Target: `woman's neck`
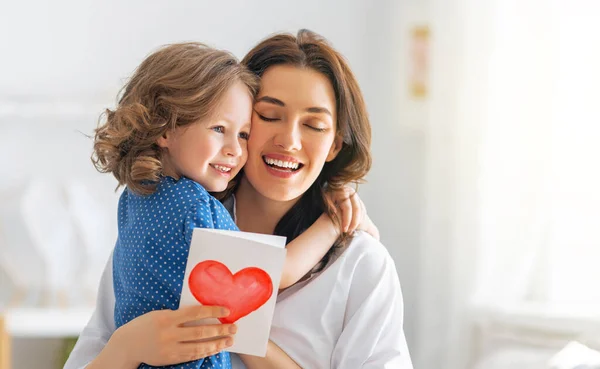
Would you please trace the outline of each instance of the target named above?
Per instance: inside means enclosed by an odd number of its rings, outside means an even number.
[[[236,222],[241,231],[266,234],[273,234],[276,226],[281,219],[293,206],[297,201],[297,199],[288,201],[276,201],[265,197],[258,193],[254,188],[247,180],[245,176],[242,176],[239,186],[235,193],[236,201]]]

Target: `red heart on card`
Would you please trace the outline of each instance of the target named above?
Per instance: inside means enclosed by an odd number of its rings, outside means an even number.
[[[223,306],[230,310],[230,316],[218,319],[223,323],[233,323],[256,310],[268,301],[273,291],[272,281],[268,273],[259,268],[251,267],[243,269],[234,274],[222,263],[212,260],[208,260],[198,263],[191,271],[188,282],[191,293],[202,305]]]

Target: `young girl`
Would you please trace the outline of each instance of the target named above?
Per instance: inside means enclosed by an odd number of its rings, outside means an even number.
[[[121,185],[126,186],[119,201],[118,218],[118,236],[113,257],[113,280],[116,300],[114,318],[117,328],[150,311],[164,309],[178,310],[189,246],[194,227],[238,230],[230,215],[220,202],[208,193],[225,191],[246,162],[253,98],[258,88],[258,81],[229,53],[197,43],[167,45],[144,60],[127,84],[115,110],[106,112],[106,122],[96,129],[93,162],[99,171],[112,173]],[[306,275],[328,250],[339,235],[333,222],[325,213],[313,226],[289,244],[280,289],[290,286]],[[360,218],[360,200],[343,190],[331,196],[343,204],[344,230],[353,231]],[[229,353],[223,352],[208,357],[168,368],[230,368]],[[297,163],[270,158],[273,168],[283,173],[296,170]],[[366,216],[360,228],[378,232]],[[230,325],[225,328],[233,335],[237,327]],[[141,368],[151,367],[142,363]]]

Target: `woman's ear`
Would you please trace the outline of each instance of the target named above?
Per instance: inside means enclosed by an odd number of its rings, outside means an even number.
[[[336,136],[333,142],[330,150],[327,157],[326,162],[329,162],[335,159],[337,155],[340,151],[342,147],[343,143],[342,135],[336,134]]]

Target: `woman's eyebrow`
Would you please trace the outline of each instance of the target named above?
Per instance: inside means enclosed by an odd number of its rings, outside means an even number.
[[[261,97],[256,99],[256,102],[264,102],[272,104],[279,106],[284,107],[286,106],[284,102],[276,98],[269,96],[263,96]],[[305,110],[305,111],[311,113],[323,113],[332,116],[331,112],[326,108],[322,107],[310,107]]]
[[[331,112],[326,108],[322,107],[309,107],[311,108],[307,108],[306,111],[312,113],[323,113],[332,116]]]
[[[267,96],[262,96],[255,101],[258,102],[265,102],[280,106],[284,107],[285,105],[286,104],[282,101],[273,97]]]

